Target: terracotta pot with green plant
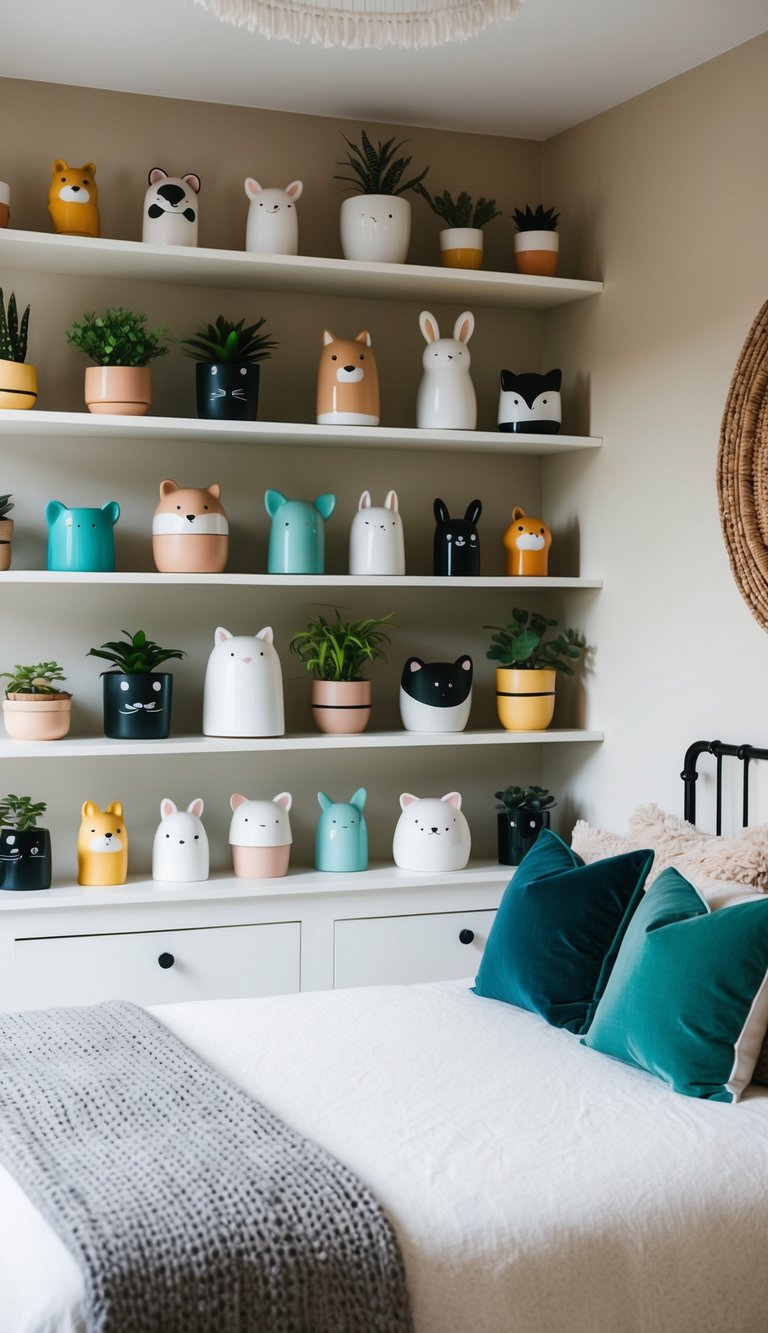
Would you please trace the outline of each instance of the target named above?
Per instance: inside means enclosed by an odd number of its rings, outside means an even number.
[[[12,541],[14,529],[14,521],[7,516],[14,507],[11,494],[0,495],[0,572],[10,570],[12,559]]]
[[[103,685],[104,732],[109,738],[131,740],[167,739],[170,731],[173,677],[171,673],[156,670],[167,661],[185,657],[183,650],[162,647],[148,637],[142,629],[132,634],[124,630],[125,640],[108,642],[89,650],[88,655],[110,662],[114,669],[102,671]]]
[[[0,673],[0,677],[8,681],[2,706],[5,729],[11,738],[23,741],[51,741],[61,739],[69,733],[71,722],[71,694],[58,688],[66,678],[60,665],[54,661],[28,665],[16,665],[12,671]]]
[[[86,355],[95,364],[85,371],[85,400],[90,412],[97,414],[146,415],[152,400],[151,362],[167,353],[169,349],[164,344],[168,326],[160,325],[154,331],[146,328],[147,316],[122,308],[107,308],[103,316],[87,311],[81,321],[74,321],[66,336],[68,342]]]
[[[498,663],[496,674],[497,711],[502,727],[512,732],[545,730],[551,724],[555,703],[555,682],[558,673],[570,676],[575,674],[571,662],[579,661],[585,650],[584,638],[570,627],[553,635],[548,633],[557,627],[558,621],[514,607],[511,622],[505,626],[485,626],[494,631],[486,656]]]
[[[260,363],[271,357],[273,349],[280,345],[265,332],[260,332],[266,320],[263,316],[255,324],[246,327],[244,318],[235,324],[219,314],[214,324],[201,328],[191,337],[179,340],[185,354],[196,360],[196,404],[198,417],[219,420],[241,420],[252,421],[257,418],[260,381]]]
[[[325,733],[348,734],[363,732],[370,718],[372,697],[371,682],[363,677],[363,670],[377,659],[384,659],[390,640],[384,629],[391,626],[391,613],[380,619],[372,618],[358,622],[343,622],[337,609],[333,623],[320,616],[309,621],[307,627],[292,636],[289,648],[297,654],[307,670],[314,675],[312,690],[312,712],[317,729]]]
[[[361,136],[362,147],[342,135],[348,146],[346,160],[336,163],[352,173],[333,177],[351,186],[355,193],[341,203],[340,228],[342,252],[346,259],[373,262],[405,263],[407,257],[411,230],[411,209],[409,201],[403,197],[407,191],[416,189],[430,168],[404,180],[413,158],[396,156],[406,141],[395,142],[394,137],[375,146],[363,130]]]
[[[24,891],[48,889],[51,884],[52,872],[51,844],[49,830],[38,827],[37,821],[46,813],[46,802],[34,802],[31,797],[8,794],[0,799],[0,890]]]
[[[0,290],[0,408],[20,410],[33,408],[37,400],[37,385],[36,368],[26,363],[30,309],[28,304],[19,322],[15,292],[10,294],[6,307],[1,287]]]
[[[420,183],[416,188],[435,214],[444,222],[444,228],[440,233],[440,257],[442,266],[472,269],[478,269],[482,266],[484,247],[483,227],[502,214],[496,207],[496,200],[480,197],[475,204],[467,191],[462,191],[455,201],[447,190],[434,197]]]
[[[557,274],[559,251],[559,236],[557,230],[560,214],[553,208],[546,208],[540,203],[534,211],[526,204],[525,210],[515,209],[512,215],[517,229],[514,240],[515,266],[519,274],[553,277]]]
[[[523,788],[515,785],[511,785],[496,794],[498,857],[500,864],[517,866],[536,841],[543,828],[548,828],[550,824],[550,810],[556,802],[555,796],[546,789],[534,785]]]

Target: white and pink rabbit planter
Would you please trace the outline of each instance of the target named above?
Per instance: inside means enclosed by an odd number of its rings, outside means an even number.
[[[164,883],[188,883],[204,881],[209,878],[209,847],[207,835],[201,820],[204,804],[202,798],[197,798],[190,803],[186,811],[180,810],[171,798],[164,798],[161,802],[161,820],[154,837],[152,857],[152,880]]]
[[[370,492],[366,490],[361,495],[357,511],[353,518],[350,530],[349,561],[349,574],[361,576],[403,576],[405,572],[405,555],[403,525],[400,517],[397,493],[393,489],[388,492],[382,507],[373,506]]]
[[[292,841],[289,813],[292,803],[292,795],[282,791],[271,800],[251,799],[239,793],[231,795],[230,805],[233,812],[229,834],[235,875],[242,878],[257,879],[285,877],[288,870]]]
[[[297,180],[284,187],[263,187],[254,178],[246,178],[244,185],[246,196],[249,200],[245,247],[247,252],[281,255],[296,255],[298,251],[298,215],[296,205],[303,189],[302,181]]]
[[[422,356],[423,372],[417,395],[416,417],[418,429],[454,429],[475,430],[477,420],[477,409],[475,393],[470,374],[471,359],[468,344],[474,330],[475,321],[472,313],[466,310],[456,320],[452,337],[441,338],[437,321],[429,311],[422,311],[419,317],[420,328],[427,344]]]

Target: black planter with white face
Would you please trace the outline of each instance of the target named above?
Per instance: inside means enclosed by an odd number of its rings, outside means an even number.
[[[167,672],[157,672],[130,674],[111,672],[103,676],[104,733],[107,737],[122,740],[151,740],[168,738],[170,729],[173,676]]]
[[[498,844],[498,858],[501,865],[517,866],[535,843],[542,829],[550,826],[550,810],[538,811],[520,809],[512,811],[497,812]]]
[[[49,830],[41,828],[20,831],[10,828],[1,828],[0,833],[0,890],[24,891],[31,890],[42,890],[50,888],[52,876],[51,847]]]
[[[196,368],[196,404],[198,417],[217,420],[252,421],[257,419],[259,393],[260,365],[251,363],[247,364],[197,363]]]

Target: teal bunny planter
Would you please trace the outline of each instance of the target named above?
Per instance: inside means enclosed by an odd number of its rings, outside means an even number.
[[[318,871],[341,873],[365,871],[368,867],[368,838],[367,827],[363,811],[367,797],[366,789],[360,787],[347,803],[335,803],[330,796],[322,792],[318,792],[318,801],[322,810],[316,831],[315,850],[315,867]]]
[[[324,573],[325,552],[324,521],[334,512],[336,497],[332,494],[319,495],[314,501],[290,500],[277,490],[266,490],[264,499],[267,512],[272,520],[268,551],[268,574],[300,574],[319,575]]]
[[[114,527],[121,513],[117,501],[109,501],[101,508],[69,508],[60,501],[49,501],[45,510],[49,530],[47,568],[52,571],[87,572],[113,572],[115,568]]]

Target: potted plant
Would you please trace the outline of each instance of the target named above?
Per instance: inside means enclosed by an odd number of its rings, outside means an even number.
[[[422,184],[415,188],[445,225],[440,234],[440,257],[442,266],[472,269],[478,269],[482,266],[484,241],[482,228],[502,213],[497,209],[495,199],[479,198],[475,204],[467,191],[462,191],[455,201],[447,190],[433,198]]]
[[[555,797],[548,790],[535,785],[523,788],[515,785],[511,785],[495,793],[498,802],[497,807],[498,860],[501,864],[514,866],[518,865],[537,839],[542,829],[550,826],[550,809],[555,803]]]
[[[333,177],[352,186],[356,193],[341,204],[340,227],[342,252],[346,259],[381,262],[404,263],[407,257],[411,227],[411,204],[402,196],[409,190],[414,190],[426,176],[428,169],[403,181],[413,158],[396,156],[406,141],[395,143],[395,137],[374,146],[365,131],[361,131],[362,148],[343,135],[348,147],[346,160],[336,163],[354,174]]]
[[[96,363],[85,371],[85,400],[90,412],[97,414],[143,415],[147,413],[152,401],[151,361],[167,354],[168,348],[163,344],[168,326],[160,325],[154,331],[146,328],[147,316],[122,307],[109,307],[102,316],[86,311],[81,321],[74,321],[66,336],[68,342]]]
[[[526,203],[525,210],[515,209],[512,215],[517,229],[514,239],[515,264],[517,272],[522,274],[554,277],[557,271],[559,247],[559,236],[557,230],[560,214],[553,208],[545,209],[541,203],[533,211]]]
[[[33,408],[37,399],[37,380],[35,367],[24,363],[27,351],[30,308],[29,304],[19,322],[15,293],[11,293],[6,307],[1,287],[0,289],[0,407],[19,410]]]
[[[371,618],[357,622],[343,622],[337,609],[333,623],[320,616],[310,620],[306,628],[292,636],[290,647],[299,657],[308,671],[313,673],[312,698],[313,717],[318,730],[328,733],[349,734],[363,732],[369,720],[371,711],[371,682],[362,676],[363,669],[375,660],[385,658],[385,650],[390,641],[382,626],[390,624],[392,612],[380,619]]]
[[[143,629],[131,634],[123,629],[124,640],[103,643],[99,648],[91,648],[87,654],[113,663],[114,670],[102,672],[103,686],[104,734],[110,738],[132,740],[163,739],[168,737],[170,729],[173,678],[171,673],[156,670],[166,661],[183,658],[186,654],[181,650],[162,647],[147,637]]]
[[[52,874],[50,835],[48,829],[37,828],[37,820],[45,814],[47,807],[45,802],[33,802],[30,797],[8,794],[0,800],[0,890],[42,890],[50,887]]]
[[[9,512],[15,507],[10,494],[0,495],[0,571],[6,571],[11,568],[12,552],[12,542],[14,527],[14,521],[8,517]]]
[[[186,354],[196,360],[196,404],[198,417],[219,420],[255,420],[257,416],[261,362],[271,357],[273,348],[279,345],[267,332],[259,332],[266,321],[263,316],[255,324],[246,327],[244,318],[235,324],[219,314],[214,324],[198,329],[192,337],[179,340]]]
[[[585,650],[584,638],[571,627],[547,638],[549,631],[556,629],[558,622],[536,612],[530,613],[515,607],[512,612],[512,621],[506,626],[485,626],[494,631],[486,657],[499,663],[496,672],[497,713],[502,726],[510,732],[546,730],[552,720],[555,700],[555,683],[557,673],[573,676],[575,672],[570,662],[579,660]]]
[[[68,734],[71,722],[71,694],[59,688],[60,683],[66,680],[60,665],[53,661],[29,665],[16,665],[12,672],[0,673],[0,677],[8,679],[2,706],[5,729],[11,738],[24,741],[49,741],[61,739]]]

